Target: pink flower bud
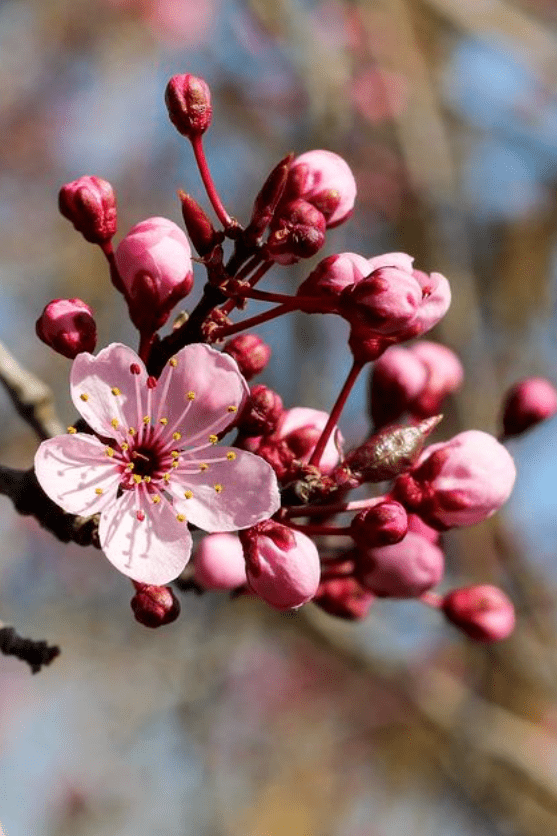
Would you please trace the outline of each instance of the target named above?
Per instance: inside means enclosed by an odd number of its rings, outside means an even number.
[[[280,264],[285,265],[293,264],[304,258],[308,258],[316,254],[325,242],[325,233],[326,227],[324,215],[311,204],[304,200],[299,199],[282,205],[277,211],[271,224],[270,234],[265,247],[267,257]]]
[[[389,336],[393,334],[405,333],[415,318],[422,301],[422,289],[418,281],[411,273],[396,267],[383,267],[377,269],[368,276],[343,292],[344,314],[348,319],[364,323],[377,334]]]
[[[244,555],[242,545],[238,537],[228,533],[219,533],[207,536],[203,538],[194,555],[194,578],[201,587],[208,590],[232,590],[244,585],[247,581]]]
[[[102,244],[108,241],[114,236],[117,226],[117,219],[116,200],[113,189],[110,183],[95,176],[84,176],[63,186],[59,193],[59,209],[62,215],[71,221],[77,231],[81,232],[85,239],[92,243]]]
[[[229,340],[224,346],[223,351],[233,357],[238,364],[240,371],[246,380],[250,380],[264,370],[268,363],[271,355],[271,349],[261,338],[254,334],[241,334]]]
[[[405,509],[401,504],[393,500],[388,499],[360,512],[353,517],[350,527],[350,534],[357,545],[364,549],[395,544],[404,538],[408,529],[408,517]]]
[[[347,620],[364,620],[375,600],[375,596],[363,588],[353,575],[353,561],[345,561],[344,563],[336,564],[326,570],[322,577],[313,603],[329,614]]]
[[[248,582],[251,589],[270,605],[280,610],[284,610],[299,607],[313,598],[319,586],[320,572],[320,564],[318,552],[313,542],[305,535],[278,523],[270,521],[240,533],[245,550]]]
[[[418,534],[427,539],[432,543],[438,544],[441,536],[440,532],[426,524],[418,514],[408,514],[408,530]]]
[[[456,626],[474,640],[484,642],[493,642],[505,639],[512,633],[515,625],[515,616],[513,604],[503,592],[495,586],[487,585],[479,585],[453,590],[443,598],[442,609],[446,617]]]
[[[359,551],[357,563],[357,577],[363,585],[377,596],[405,598],[418,597],[441,581],[444,570],[444,556],[442,551],[428,540],[412,532],[408,532],[405,538],[396,544]]]
[[[400,346],[392,346],[376,361],[373,370],[370,393],[371,398],[370,409],[371,415],[374,425],[378,428],[394,421],[411,409],[411,405],[416,397],[423,391],[427,380],[427,373],[424,363],[407,348]]]
[[[303,300],[302,309],[308,313],[326,313],[338,311],[340,294],[345,288],[350,287],[362,280],[369,273],[369,265],[367,260],[358,254],[348,252],[330,256],[322,260],[298,289],[297,296],[306,298],[312,302]]]
[[[134,585],[137,591],[130,603],[136,620],[147,627],[156,628],[171,623],[177,619],[180,613],[180,604],[170,587],[152,585],[139,583],[134,581]]]
[[[464,375],[462,365],[456,354],[446,346],[428,341],[422,340],[410,347],[410,353],[422,363],[427,374],[427,378],[421,392],[417,393],[409,407],[412,414],[422,418],[439,413],[443,399],[448,395],[457,391],[462,384]]]
[[[192,196],[180,190],[179,189],[178,194],[181,204],[182,214],[187,231],[189,237],[200,256],[205,256],[210,254],[216,245],[221,243],[223,239],[223,234],[221,231],[217,232],[206,213]]]
[[[351,170],[343,158],[333,152],[325,150],[314,150],[304,153],[295,159],[290,170],[287,192],[288,198],[302,198],[311,203],[324,214],[328,227],[333,227],[348,219],[353,211],[356,194],[356,183]]]
[[[50,302],[45,308],[36,323],[36,333],[41,340],[63,356],[73,359],[81,352],[94,352],[97,337],[96,326],[92,310],[83,300],[75,299],[57,299]]]
[[[115,254],[117,268],[122,282],[132,321],[141,332],[153,332],[163,325],[176,303],[189,294],[193,285],[193,275],[190,244],[186,235],[176,224],[166,218],[152,217],[135,225],[120,243]]]
[[[168,83],[165,93],[165,100],[170,119],[179,132],[183,135],[191,139],[196,136],[202,135],[208,128],[211,122],[212,114],[211,96],[209,87],[206,82],[202,79],[190,74],[174,75]]]
[[[304,407],[296,407],[284,412],[279,422],[276,433],[279,438],[284,440],[297,459],[304,463],[308,462],[329,417],[326,412]],[[339,430],[335,428],[325,448],[319,464],[320,471],[326,474],[330,473],[340,460],[343,442],[343,438]]]
[[[425,450],[415,467],[410,471],[400,476],[395,484],[394,495],[409,510],[419,514],[430,525],[440,530],[477,523],[491,516],[505,503],[511,493],[516,475],[514,463],[508,451],[493,437],[481,431],[471,430],[459,434],[449,441],[432,445]]]
[[[532,377],[515,384],[506,395],[503,408],[503,426],[505,436],[510,437],[518,435],[557,413],[557,392],[554,385],[544,378],[538,377]]]
[[[281,416],[284,412],[282,400],[278,394],[263,384],[259,384],[251,387],[249,398],[236,425],[244,435],[257,436],[270,435],[275,429]]]

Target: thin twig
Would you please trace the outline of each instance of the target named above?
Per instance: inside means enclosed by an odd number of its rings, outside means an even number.
[[[53,645],[49,645],[45,640],[37,640],[21,637],[13,627],[2,626],[0,629],[0,652],[5,655],[9,656],[13,656],[27,663],[30,667],[33,674],[38,673],[43,665],[49,665],[60,653],[60,647]]]
[[[6,389],[18,413],[35,432],[40,439],[44,440],[62,434],[64,430],[55,412],[52,390],[40,379],[20,365],[2,343],[0,343],[0,381]]]

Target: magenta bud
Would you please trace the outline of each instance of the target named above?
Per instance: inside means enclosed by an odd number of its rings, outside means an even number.
[[[444,554],[435,544],[415,533],[409,531],[404,539],[393,545],[359,550],[357,561],[356,576],[363,586],[378,596],[404,598],[418,597],[441,581],[444,571]]]
[[[279,202],[283,195],[287,181],[289,172],[293,158],[293,154],[289,154],[275,166],[267,178],[255,200],[250,223],[245,232],[246,240],[258,241],[260,237],[271,221]]]
[[[316,254],[325,242],[326,223],[322,213],[305,200],[300,199],[281,205],[272,219],[270,234],[265,246],[267,257],[280,264],[285,265],[293,264],[303,258],[308,258]]]
[[[246,570],[249,585],[253,592],[275,608],[281,610],[296,608],[311,600],[317,592],[320,578],[320,562],[317,550],[313,542],[305,535],[278,523],[268,521],[240,533],[246,559]]]
[[[190,139],[203,134],[208,128],[211,122],[212,110],[210,88],[204,80],[191,74],[174,75],[168,82],[165,93],[165,100],[170,119],[179,132]]]
[[[199,255],[204,256],[210,254],[216,245],[222,242],[223,238],[222,232],[217,232],[209,218],[199,204],[188,194],[180,190],[178,194],[181,204],[182,214],[189,237]]]
[[[242,334],[231,338],[224,346],[222,350],[234,358],[238,364],[241,373],[248,381],[263,371],[269,362],[271,354],[271,349],[261,338],[254,334]]]
[[[152,217],[135,225],[120,243],[115,253],[116,264],[128,305],[131,320],[141,332],[154,332],[165,323],[173,307],[191,291],[193,284],[193,274],[190,245],[187,236],[176,224],[166,218]]]
[[[404,538],[408,530],[408,516],[404,507],[394,500],[386,500],[356,514],[352,521],[350,528],[350,533],[356,544],[362,548],[368,548],[395,544]]]
[[[472,639],[482,642],[493,642],[505,639],[512,633],[515,625],[515,614],[513,604],[499,588],[489,585],[479,585],[454,590],[445,595],[442,604],[442,610],[447,619]]]
[[[97,332],[92,310],[83,300],[75,299],[57,299],[50,302],[44,309],[36,324],[36,332],[38,337],[57,352],[70,359],[74,359],[81,352],[93,352],[96,346]]]
[[[298,288],[297,295],[305,300],[300,305],[306,313],[320,313],[339,312],[340,295],[345,288],[353,285],[362,280],[369,270],[369,263],[364,257],[355,253],[347,252],[325,257]]]
[[[412,399],[410,410],[413,415],[424,418],[439,413],[445,397],[457,391],[462,385],[464,374],[462,365],[456,354],[446,346],[426,340],[420,340],[409,348],[412,355],[422,363],[427,375],[425,383],[421,391]]]
[[[324,215],[328,227],[334,227],[348,219],[353,211],[357,189],[355,180],[350,168],[343,158],[333,152],[325,150],[312,150],[301,155],[295,159],[291,167],[286,192],[287,199],[302,198],[312,204]]]
[[[533,377],[524,380],[514,385],[507,394],[504,401],[502,422],[505,436],[510,437],[518,435],[557,413],[557,391],[554,385],[544,378],[538,377]]]
[[[345,563],[328,568],[323,575],[313,603],[329,614],[346,620],[355,621],[364,620],[375,600],[375,595],[363,588],[353,575],[353,564],[350,560]]]
[[[207,536],[203,538],[193,557],[194,565],[194,580],[203,588],[209,590],[232,590],[244,585],[247,581],[244,555],[242,545],[238,537],[228,533],[220,533]]]
[[[239,419],[237,425],[242,434],[253,436],[269,435],[274,431],[283,412],[283,405],[281,397],[275,392],[263,384],[258,384],[250,388],[250,395]]]
[[[376,362],[373,368],[370,389],[370,411],[373,422],[376,428],[382,427],[400,418],[404,413],[409,412],[414,399],[418,397],[425,387],[427,379],[427,371],[422,361],[412,353],[410,349],[400,346],[390,346]]]
[[[422,288],[412,273],[396,267],[383,267],[377,269],[359,282],[345,289],[342,298],[344,314],[350,321],[360,322],[371,328],[378,335],[391,336],[406,332],[416,316],[422,301]]]
[[[170,587],[145,584],[134,581],[136,592],[130,603],[136,620],[145,626],[151,628],[156,628],[171,623],[177,619],[180,613],[180,604]]]
[[[59,209],[62,215],[72,222],[76,230],[80,232],[88,242],[99,244],[106,243],[114,236],[117,226],[116,198],[111,184],[105,180],[94,176],[84,176],[63,186],[59,193]]]

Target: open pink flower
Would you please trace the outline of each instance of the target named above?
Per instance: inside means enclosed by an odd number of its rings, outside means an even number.
[[[158,381],[149,376],[140,358],[129,348],[115,342],[95,356],[83,352],[74,361],[71,374],[71,395],[75,406],[98,437],[70,429],[70,434],[42,442],[35,457],[36,476],[47,495],[67,512],[83,515],[100,513],[99,540],[105,555],[122,573],[141,583],[162,585],[178,576],[190,558],[192,543],[187,521],[207,531],[230,531],[250,527],[275,513],[280,503],[276,478],[270,466],[255,454],[227,447],[214,448],[219,434],[228,427],[245,401],[248,389],[234,359],[203,344],[188,345],[169,361]]]

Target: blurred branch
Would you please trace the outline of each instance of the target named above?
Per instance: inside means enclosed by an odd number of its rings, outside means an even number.
[[[57,646],[48,645],[46,641],[23,638],[17,633],[13,627],[8,627],[2,626],[0,629],[0,652],[7,656],[13,656],[27,663],[30,667],[33,674],[38,673],[43,665],[49,665],[60,653],[60,648]]]
[[[35,432],[40,439],[44,440],[63,433],[64,431],[55,411],[52,391],[45,383],[20,365],[2,343],[0,343],[0,381],[6,389],[17,412]]]

